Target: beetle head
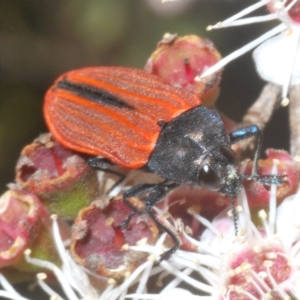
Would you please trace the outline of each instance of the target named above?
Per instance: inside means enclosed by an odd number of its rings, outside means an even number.
[[[222,145],[208,152],[205,158],[200,165],[198,176],[199,185],[211,190],[215,190],[227,195],[233,197],[237,195],[240,189],[241,185],[241,177],[237,169],[237,161],[235,152],[228,146]]]

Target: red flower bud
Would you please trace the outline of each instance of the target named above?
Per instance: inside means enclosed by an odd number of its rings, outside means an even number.
[[[207,68],[213,65],[220,60],[221,56],[210,40],[203,39],[195,35],[191,35],[182,37],[177,37],[177,35],[165,34],[162,41],[159,42],[157,48],[148,60],[146,64],[145,69],[150,72],[157,75],[173,86],[187,89],[197,94],[201,95],[201,100],[204,105],[212,105],[218,96],[219,90],[218,86],[221,78],[221,71],[218,72],[211,76],[199,80],[195,80],[196,77],[201,75]]]
[[[277,163],[278,174],[287,174],[284,184],[277,186],[277,204],[281,203],[281,201],[290,195],[295,193],[298,187],[300,175],[299,171],[299,167],[297,163],[293,160],[287,152],[282,150],[268,149],[267,152],[267,159],[259,161],[259,174],[271,174],[272,168],[274,163]],[[256,209],[261,209],[269,206],[270,192],[270,187],[264,185],[256,181],[249,181],[245,180],[244,183],[249,205],[251,209],[258,208]],[[246,166],[245,174],[251,174],[253,161]]]
[[[25,147],[17,164],[16,171],[17,172],[16,181],[27,190],[37,195],[50,212],[66,218],[75,218],[79,210],[93,201],[98,194],[98,183],[96,170],[90,168],[85,160],[73,152],[67,149],[52,139],[51,134],[44,134],[39,137],[31,144]]]
[[[3,194],[0,199],[0,267],[9,266],[25,271],[37,271],[36,267],[30,265],[25,262],[23,253],[25,249],[30,248],[36,257],[48,258],[55,262],[59,262],[54,245],[52,242],[50,224],[50,217],[48,211],[43,206],[36,196],[21,189],[17,189],[15,186],[11,186],[12,189]],[[26,280],[26,275],[24,279]]]
[[[131,250],[127,246],[133,245],[142,240],[147,239],[147,243],[154,244],[158,236],[159,232],[156,225],[152,219],[145,213],[133,217],[128,227],[119,228],[118,226],[125,220],[131,211],[129,207],[123,203],[122,198],[115,198],[103,209],[103,202],[95,202],[88,207],[81,210],[73,225],[71,248],[71,252],[76,261],[92,272],[108,278],[114,278],[117,282],[125,278],[141,264],[146,260],[148,254]],[[101,289],[102,281],[97,283],[95,277],[91,276],[90,280],[99,288],[99,283]],[[138,206],[142,203],[134,198],[130,198],[131,202]]]

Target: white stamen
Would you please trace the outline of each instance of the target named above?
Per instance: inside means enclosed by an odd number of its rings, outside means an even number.
[[[179,300],[185,298],[191,300],[211,300],[211,296],[205,296],[193,295],[189,292],[185,290],[183,290],[182,294],[177,294],[179,293],[175,291],[178,290],[182,290],[177,288],[172,290],[172,293],[164,294],[146,294],[142,295],[138,294],[131,294],[126,296],[126,298],[129,298],[138,297],[138,299],[155,300],[171,300],[176,299],[177,296]]]
[[[279,286],[281,285],[278,285],[276,281],[272,275],[270,271],[270,267],[267,267],[267,270],[268,278],[270,281],[275,291],[276,290],[284,300],[285,298],[286,300],[287,295],[288,296],[286,292]]]
[[[137,268],[123,283],[114,289],[109,293],[107,295],[107,299],[113,300],[117,299],[122,295],[125,290],[126,293],[128,289],[137,277],[146,269],[149,264],[153,264],[154,263],[150,261],[146,261],[146,262]]]
[[[24,253],[25,255],[25,259],[27,262],[40,267],[45,268],[52,271],[55,275],[65,293],[68,297],[70,299],[75,300],[79,300],[79,299],[73,290],[70,286],[62,271],[53,263],[51,262],[35,258],[31,258],[30,255],[30,251],[26,250]]]
[[[293,0],[292,2],[287,5],[284,9],[285,12],[287,12],[300,0]]]
[[[296,61],[298,49],[299,48],[300,32],[300,31],[293,31],[294,38],[292,40],[293,44],[291,45],[290,54],[286,53],[287,57],[287,69],[285,81],[283,83],[282,96],[283,100],[285,98],[287,98],[288,91],[290,84],[294,67]]]
[[[219,27],[218,25],[215,25],[217,29],[218,28],[224,24],[225,25],[230,23],[248,14],[269,3],[270,0],[262,0],[257,3],[250,6],[236,14],[229,18],[223,21],[218,23],[219,25],[220,23]],[[214,25],[213,26],[213,28],[215,28]]]
[[[107,295],[114,289],[115,285],[115,283],[111,284],[110,283],[101,295],[99,299],[97,300],[106,300],[108,299]]]
[[[188,267],[188,268],[193,270],[195,271],[199,271],[199,269],[195,263],[194,261],[186,260],[179,257],[176,257],[176,260],[174,260],[176,263],[178,268],[180,269],[184,267]]]
[[[59,296],[48,284],[46,284],[44,280],[45,280],[47,276],[43,273],[39,273],[38,275],[37,273],[37,280],[39,285],[43,291],[51,297],[51,299],[64,300],[64,299]]]
[[[251,283],[262,297],[264,294],[264,292],[257,282],[256,282],[252,277],[250,281]]]
[[[63,243],[61,237],[59,230],[59,228],[57,222],[57,215],[52,215],[51,218],[53,220],[52,225],[52,231],[54,236],[56,249],[57,249],[58,253],[59,254],[61,259],[63,259],[66,251]]]
[[[288,106],[290,102],[289,98],[285,97],[286,98],[283,98],[281,102],[281,106],[284,107]]]
[[[109,192],[108,196],[113,197],[114,197],[120,194],[124,189],[126,184],[136,176],[136,172],[131,172],[124,178],[125,179],[121,182],[111,190]]]
[[[251,268],[250,273],[257,283],[260,284],[260,285],[265,291],[270,292],[271,290],[271,289],[262,278],[262,276],[254,271],[254,269],[253,271]]]
[[[249,204],[247,200],[247,196],[244,188],[243,187],[237,197],[238,201],[238,203],[243,207],[243,211],[244,212],[240,213],[240,218],[244,217],[244,221],[246,225],[247,237],[252,236],[259,241],[259,240],[263,241],[261,234],[258,229],[255,225],[251,220],[251,216],[250,211]]]
[[[244,188],[243,187],[237,197],[238,204],[242,206],[243,207],[243,211],[244,215],[245,215],[250,218],[251,216],[250,211],[249,204],[247,200],[247,196]]]
[[[127,294],[127,290],[124,290],[122,294],[120,295],[119,300],[125,300],[126,294]]]
[[[270,237],[271,235],[271,231],[268,221],[267,223],[267,218],[268,216],[265,210],[260,210],[258,214],[258,215],[261,220],[263,224],[263,226],[267,236]]]
[[[166,270],[165,270],[160,273],[162,274],[159,274],[156,284],[159,286],[163,286],[163,282],[164,278],[165,278],[170,275],[169,274]]]
[[[210,229],[216,236],[221,237],[222,237],[221,231],[220,233],[214,226],[213,226],[211,222],[199,215],[194,215],[195,218],[202,224],[206,227]]]
[[[216,259],[220,259],[218,258],[220,254],[218,250],[214,247],[210,247],[200,241],[197,240],[191,237],[184,232],[183,233],[183,234],[187,240],[191,242],[193,244],[197,245],[198,249],[198,251],[205,254],[209,254],[210,256],[208,257],[212,257]],[[207,261],[206,259],[205,261]]]
[[[269,15],[251,17],[237,20],[230,23],[227,23],[221,22],[215,25],[212,25],[208,26],[208,30],[214,29],[218,29],[222,28],[238,26],[246,25],[256,23],[265,22],[273,20],[278,19],[278,18],[277,14],[273,13],[275,14],[267,14]]]
[[[93,295],[97,295],[97,291],[92,287],[86,274],[83,268],[75,263],[66,250],[59,231],[59,227],[57,221],[57,216],[52,214],[52,226],[53,236],[55,241],[55,245],[58,253],[63,263],[63,268],[62,266],[63,271],[66,275],[69,285],[76,291],[77,291],[82,298],[87,294]],[[80,281],[75,279],[80,278]],[[92,274],[96,277],[98,275]],[[72,273],[72,276],[68,275]]]
[[[0,273],[0,282],[1,286],[6,290],[0,290],[0,296],[2,296],[4,298],[15,300],[30,300],[20,295],[13,287],[3,275],[3,274]]]
[[[156,275],[162,272],[163,270],[164,269],[160,266],[155,266],[157,267],[153,267],[153,269],[151,271],[149,276],[151,277]]]
[[[260,299],[254,296],[248,292],[244,290],[242,290],[241,293],[242,294],[246,296],[251,300],[260,300]]]
[[[2,297],[6,299],[17,300],[30,300],[27,298],[25,298],[21,296],[15,295],[7,291],[1,290],[0,291],[0,297]]]
[[[299,255],[300,247],[300,241],[299,241],[293,245],[291,251],[291,256],[296,257],[294,256]]]
[[[153,264],[154,262],[150,263],[149,264],[145,269],[140,279],[138,287],[136,290],[137,295],[138,294],[141,294],[146,292],[146,285],[150,275],[151,269],[153,268]],[[138,300],[138,298],[134,298],[134,300]]]
[[[208,283],[213,286],[217,287],[219,284],[220,279],[218,275],[214,272],[206,268],[200,267],[199,268],[199,273],[202,274],[203,278],[205,278]]]
[[[161,264],[163,268],[176,277],[180,278],[185,282],[197,289],[203,292],[205,292],[209,294],[213,294],[214,293],[214,289],[213,287],[203,283],[188,276],[182,272],[177,269],[172,265],[166,261],[163,261]]]
[[[231,61],[249,51],[257,46],[266,40],[277,34],[281,32],[288,27],[287,26],[287,25],[282,23],[276,27],[269,31],[264,34],[258,38],[247,44],[241,48],[233,52],[227,56],[222,59],[217,63],[203,73],[202,75],[195,77],[195,81],[201,81],[202,78],[211,75],[217,71],[218,71]]]
[[[210,268],[214,268],[217,269],[220,263],[220,258],[209,255],[193,252],[184,251],[182,250],[178,250],[175,255],[176,255],[176,260],[177,262],[177,257],[179,258],[183,258],[188,261],[193,261],[193,264],[195,264],[195,262],[201,262],[202,267],[203,266],[206,266]]]
[[[164,289],[162,290],[160,294],[165,294],[167,293],[172,289],[176,288],[182,281],[182,279],[180,278],[176,278],[174,279],[166,285]],[[187,276],[191,274],[193,271],[193,269],[191,268],[185,268],[187,269],[183,270],[183,274],[187,275]]]

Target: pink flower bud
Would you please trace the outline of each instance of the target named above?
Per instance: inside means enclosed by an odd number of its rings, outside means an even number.
[[[129,224],[128,228],[123,227],[121,228],[117,227],[130,215],[131,209],[123,203],[122,198],[115,198],[103,209],[103,202],[95,202],[88,207],[81,210],[73,226],[71,248],[71,252],[76,261],[93,273],[102,276],[115,279],[117,281],[123,280],[141,264],[146,260],[148,254],[141,252],[130,250],[129,246],[137,243],[143,241],[153,245],[158,237],[159,232],[157,227],[153,220],[145,213],[135,215]],[[131,202],[138,206],[142,203],[136,199],[131,197]],[[99,289],[99,284],[92,275],[90,279]]]
[[[37,268],[25,262],[23,253],[27,248],[31,248],[32,252],[35,257],[51,258],[53,262],[59,263],[59,261],[53,242],[52,244],[51,229],[48,228],[51,226],[49,213],[43,206],[36,196],[14,186],[11,186],[12,189],[3,194],[0,199],[0,267],[11,266],[19,270],[26,271],[36,271]],[[26,276],[24,276],[24,280],[27,280]]]
[[[50,134],[43,134],[36,139],[33,143],[25,147],[22,152],[16,167],[17,176],[15,180],[27,190],[37,195],[50,212],[66,218],[75,218],[79,210],[93,201],[98,194],[98,183],[96,170],[90,167],[85,160],[73,152],[65,148],[57,142],[53,140]]]
[[[199,76],[208,68],[220,60],[221,56],[211,41],[199,37],[195,35],[191,35],[182,37],[177,37],[177,35],[165,34],[162,41],[159,42],[157,48],[148,60],[146,64],[145,69],[151,73],[155,74],[160,77],[173,86],[186,89],[195,93],[201,95],[201,100],[204,105],[212,105],[215,101],[219,92],[219,87],[218,87],[221,77],[221,71],[202,79],[195,79]]]
[[[273,165],[274,163],[277,164],[278,174],[287,174],[284,184],[277,186],[277,204],[280,204],[282,200],[296,192],[298,187],[300,175],[299,171],[299,167],[297,163],[293,160],[287,152],[282,150],[268,149],[267,152],[267,159],[259,161],[259,174],[271,174]],[[250,208],[254,209],[255,208],[260,209],[269,206],[270,192],[270,187],[256,181],[244,181],[244,184]],[[246,166],[245,174],[251,174],[251,172],[253,161]]]

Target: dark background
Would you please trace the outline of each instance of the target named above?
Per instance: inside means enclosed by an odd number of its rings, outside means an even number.
[[[0,0],[0,171],[0,191],[4,191],[8,182],[14,181],[14,167],[22,147],[46,130],[42,114],[43,95],[56,77],[65,71],[85,66],[100,65],[122,65],[142,68],[149,56],[164,33],[169,32],[181,35],[194,34],[211,39],[222,54],[226,55],[255,38],[275,25],[275,23],[270,23],[223,29],[210,32],[205,31],[206,26],[217,22],[230,16],[256,1],[240,0],[179,0],[162,4],[160,0]],[[250,52],[228,65],[224,70],[218,107],[237,122],[241,120],[246,110],[257,97],[265,84],[256,73]],[[272,119],[266,130],[265,145],[269,147],[288,148],[288,125],[286,108],[281,108]],[[263,14],[267,12],[263,9],[258,13]]]

